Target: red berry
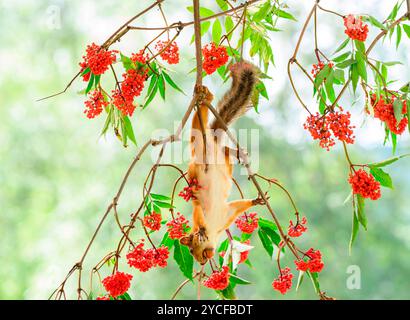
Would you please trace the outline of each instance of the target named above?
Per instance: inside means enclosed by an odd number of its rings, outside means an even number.
[[[244,233],[251,234],[254,230],[258,228],[258,218],[256,213],[248,213],[250,214],[245,214],[237,218],[235,222],[237,227]]]
[[[344,18],[344,24],[346,28],[345,32],[350,38],[354,40],[365,41],[369,32],[368,25],[364,24],[363,23],[362,19],[360,16],[356,17],[354,15],[350,14]]]
[[[161,52],[160,55],[162,59],[166,61],[170,64],[178,64],[179,62],[179,49],[177,43],[175,42],[170,43],[166,41],[161,41],[161,40],[157,42],[155,47],[158,52]]]
[[[360,169],[350,174],[348,180],[351,185],[354,194],[358,194],[365,198],[369,198],[373,200],[378,200],[381,196],[380,183],[369,173],[368,173],[362,169]]]
[[[152,213],[145,216],[144,215],[143,223],[144,221],[144,226],[154,231],[156,231],[160,230],[161,225],[162,217],[160,213],[152,212]]]
[[[108,104],[108,103],[104,98],[103,94],[98,90],[96,90],[91,93],[89,93],[89,100],[85,101],[85,108],[84,112],[89,119],[93,118],[99,115]]]
[[[302,259],[300,260],[295,260],[296,269],[301,271],[305,271],[309,270],[310,272],[317,273],[321,272],[324,266],[321,253],[319,250],[315,250],[311,247],[305,254],[305,256],[310,260],[306,261]]]
[[[229,284],[229,280],[230,276],[229,271],[229,267],[227,266],[223,266],[221,271],[214,271],[209,277],[209,278],[204,281],[203,284],[205,287],[216,290],[223,290],[227,288]]]
[[[94,43],[87,46],[86,53],[83,57],[84,61],[80,65],[83,71],[87,67],[89,67],[91,71],[94,75],[100,75],[104,73],[108,69],[110,65],[116,61],[116,57],[115,55],[116,51],[104,49]]]
[[[111,300],[109,296],[105,295],[106,296],[99,296],[95,299],[98,300]]]
[[[286,267],[286,268],[280,270],[280,274],[278,278],[275,279],[272,283],[272,287],[276,290],[280,292],[281,294],[285,294],[292,286],[292,281],[293,275],[290,271],[290,267]]]
[[[103,279],[102,283],[107,291],[111,296],[115,298],[127,292],[130,287],[130,281],[131,281],[133,277],[132,275],[121,272],[116,272],[116,273]]]
[[[132,54],[130,59],[134,62],[137,62],[141,64],[147,64],[145,63],[149,60],[149,56],[147,52],[145,55],[143,50],[140,50],[140,51],[134,54]]]
[[[178,212],[176,217],[172,220],[167,223],[166,226],[168,227],[167,231],[169,234],[169,238],[174,239],[179,239],[187,235],[188,224],[188,220],[181,214]]]
[[[144,83],[147,78],[146,74],[147,70],[146,68],[142,68],[138,70],[133,69],[129,69],[123,76],[123,81],[121,84],[121,88],[122,94],[125,100],[132,104],[134,97],[139,96],[144,88]]]
[[[226,64],[229,58],[226,48],[222,46],[218,47],[212,41],[212,43],[205,45],[202,49],[202,54],[204,59],[203,64],[203,68],[205,72],[209,75],[216,71],[219,67]]]
[[[316,77],[320,72],[326,65],[321,61],[319,61],[318,64],[313,64],[311,72],[314,78],[316,78]],[[327,65],[330,67],[328,68],[333,68],[334,64],[331,62],[330,61]]]
[[[288,235],[291,237],[297,237],[301,236],[305,231],[306,233],[307,227],[304,225],[308,222],[307,221],[306,217],[301,218],[303,219],[297,221],[295,226],[293,223],[293,221],[290,221],[290,224],[288,230]]]
[[[136,107],[133,103],[133,101],[127,100],[123,95],[117,88],[116,90],[112,91],[112,103],[123,115],[132,116],[134,111]]]
[[[188,182],[188,186],[184,187],[183,191],[179,192],[179,194],[178,195],[183,198],[187,202],[192,199],[195,200],[197,199],[195,195],[194,196],[194,192],[198,191],[201,187],[198,183],[197,179],[190,179]]]
[[[395,115],[394,111],[393,104],[396,98],[392,98],[390,103],[386,103],[381,96],[376,103],[376,95],[372,95],[372,100],[374,112],[374,117],[379,119],[385,123],[389,130],[398,135],[402,134],[406,129],[408,124],[408,120],[405,116],[398,122]],[[402,115],[407,115],[407,105],[406,101],[402,101]]]
[[[127,261],[130,267],[134,267],[140,271],[145,272],[156,266],[163,267],[167,267],[167,260],[169,256],[169,248],[163,245],[157,248],[144,249],[144,243],[143,241],[137,245],[133,250],[126,255]]]

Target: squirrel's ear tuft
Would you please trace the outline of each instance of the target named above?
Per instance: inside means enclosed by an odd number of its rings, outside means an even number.
[[[190,236],[185,236],[181,238],[180,241],[181,244],[189,247],[192,245],[192,237]]]

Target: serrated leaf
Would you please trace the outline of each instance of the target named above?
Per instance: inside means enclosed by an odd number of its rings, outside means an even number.
[[[185,95],[184,91],[178,86],[166,72],[164,72],[162,73],[166,82],[172,87],[178,91],[184,94]]]
[[[174,240],[174,256],[173,254],[174,259],[179,267],[184,276],[192,281],[193,277],[193,257],[190,253],[188,247],[181,245],[178,239]]]
[[[286,19],[293,20],[293,21],[297,21],[297,19],[291,14],[280,9],[276,9],[274,13],[279,17]]]
[[[374,26],[379,28],[383,30],[387,30],[386,25],[385,27],[382,23],[372,16],[368,15],[370,16],[364,16],[362,17],[363,21],[367,21],[371,23]]]

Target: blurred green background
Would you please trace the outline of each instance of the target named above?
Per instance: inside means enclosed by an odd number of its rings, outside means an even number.
[[[77,81],[65,94],[50,100],[35,102],[39,98],[61,90],[77,71],[85,46],[92,42],[101,43],[132,14],[147,6],[151,1],[66,1],[2,0],[0,4],[0,122],[0,236],[0,299],[46,299],[81,255],[105,209],[115,193],[126,169],[137,150],[132,144],[125,150],[111,132],[106,138],[98,136],[105,119],[87,120],[83,114],[83,96],[75,93],[83,88],[83,81]],[[283,32],[271,34],[277,65],[268,72],[274,79],[267,84],[271,101],[262,103],[259,115],[252,111],[236,124],[236,128],[259,128],[259,172],[278,179],[292,192],[302,212],[309,219],[309,232],[297,243],[304,248],[321,248],[326,266],[321,275],[322,290],[339,299],[409,299],[410,225],[410,185],[409,160],[403,159],[387,169],[394,181],[395,190],[383,190],[382,200],[367,203],[369,230],[360,232],[351,257],[348,252],[352,216],[350,204],[342,205],[350,191],[346,179],[348,171],[340,146],[329,152],[320,149],[301,128],[305,117],[290,88],[286,74],[286,66],[305,16],[313,1],[287,1],[298,22],[282,21],[279,25]],[[171,131],[187,106],[195,75],[186,73],[194,67],[193,45],[188,45],[193,29],[187,29],[178,41],[181,51],[181,63],[175,67],[174,79],[189,95],[168,91],[166,103],[157,98],[146,111],[137,111],[132,119],[139,145],[161,129]],[[363,122],[363,99],[348,95],[342,104],[353,111],[357,138],[356,146],[349,148],[356,162],[363,163],[381,160],[391,156],[391,146],[382,146],[383,130],[378,121],[370,119]],[[238,273],[254,284],[238,288],[239,299],[283,299],[270,285],[277,274],[275,262],[270,262],[258,239],[252,238],[256,248],[249,253],[254,270],[242,266]],[[169,267],[140,274],[133,269],[134,279],[130,295],[136,299],[168,299],[183,278],[172,259]],[[151,155],[148,151],[132,175],[120,202],[119,215],[125,222],[139,203],[143,178],[152,164]],[[345,13],[369,13],[382,20],[393,4],[388,1],[323,1],[323,6]],[[410,41],[406,37],[398,51],[387,41],[375,49],[373,56],[387,61],[400,60],[406,63],[393,68],[393,77],[403,82],[409,80],[408,54]],[[86,261],[86,271],[115,247],[120,234],[111,215],[98,237]],[[342,22],[336,23],[332,16],[320,14],[320,46],[330,54],[344,37]],[[293,213],[284,194],[273,188],[269,190],[272,205],[285,226]],[[150,37],[149,33],[133,32],[116,47],[129,54],[141,48]],[[189,13],[184,9],[191,1],[165,1],[164,9],[169,15],[169,21],[190,20]],[[164,169],[159,172],[154,191],[169,195],[175,174]],[[361,290],[347,289],[348,267],[356,264],[361,270]],[[285,297],[291,299],[316,299],[311,284],[306,281],[299,291],[293,290]],[[301,51],[303,63],[308,66],[314,63],[311,30]],[[204,81],[219,98],[226,87],[215,74]],[[248,197],[255,197],[255,191],[237,169],[236,174]],[[409,136],[406,132],[399,142],[398,155],[409,151]],[[311,99],[311,89],[296,75],[296,80],[306,99]],[[196,298],[195,286],[189,285],[180,294],[180,298]],[[138,21],[138,25],[153,25],[158,13]],[[178,210],[189,216],[190,207],[178,199]],[[68,284],[68,298],[75,298],[74,280]],[[203,288],[203,298],[215,298],[211,291]],[[84,286],[88,289],[89,272],[83,274]],[[94,293],[102,293],[103,289],[94,282]],[[259,215],[269,218],[265,210],[257,209]],[[143,235],[136,231],[133,236],[136,240]]]

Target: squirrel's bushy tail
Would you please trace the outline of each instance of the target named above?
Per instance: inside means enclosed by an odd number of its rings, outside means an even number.
[[[256,84],[258,76],[258,68],[249,62],[242,61],[232,65],[230,69],[232,78],[232,85],[229,91],[228,90],[218,104],[218,111],[224,123],[228,125],[246,112],[251,103],[251,98],[255,84]],[[223,129],[223,125],[216,118],[211,125],[211,128],[215,130],[219,129]]]

